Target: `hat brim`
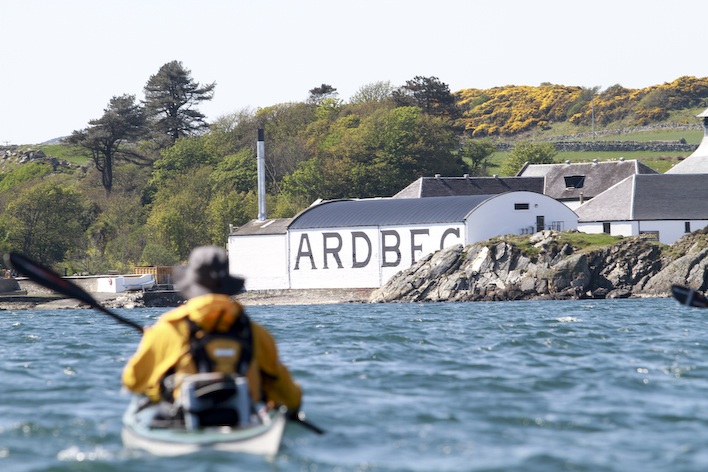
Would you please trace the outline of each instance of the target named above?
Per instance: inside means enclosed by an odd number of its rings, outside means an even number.
[[[191,270],[185,265],[173,267],[173,276],[175,283],[175,287],[185,298],[190,299],[201,295],[212,294],[235,295],[244,290],[245,279],[228,275],[220,279],[218,286],[212,287],[208,287],[203,285],[198,282],[195,272]]]

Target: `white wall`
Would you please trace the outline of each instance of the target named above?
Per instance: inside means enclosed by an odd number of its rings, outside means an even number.
[[[659,231],[659,241],[665,244],[671,244],[687,234],[685,231],[685,225],[686,221],[690,221],[690,228],[692,232],[703,228],[708,224],[708,220],[663,220],[661,221],[643,221],[639,222],[638,229],[639,232],[655,231]]]
[[[559,230],[569,230],[578,228],[577,215],[565,205],[550,197],[535,192],[511,192],[494,196],[473,210],[467,218],[468,236],[467,244],[478,242],[500,235],[509,234],[519,235],[524,234],[524,230],[532,233],[536,232],[536,216],[543,216],[546,228],[550,227],[553,223],[560,222]],[[528,209],[515,209],[515,204],[528,204]]]
[[[632,221],[610,222],[610,234],[614,236],[636,236],[641,233],[652,232],[659,232],[659,242],[666,244],[671,244],[687,234],[685,231],[685,222],[689,221],[691,231],[695,231],[704,228],[708,225],[708,220],[656,220],[658,221]],[[602,222],[578,223],[578,230],[590,234],[594,234],[603,233],[603,226]]]
[[[364,288],[379,287],[398,272],[409,267],[427,254],[465,241],[464,225],[460,223],[401,226],[355,228],[337,228],[302,230],[291,230],[289,236],[290,256],[289,254],[291,288],[297,289],[310,288]]]
[[[234,275],[245,277],[245,290],[280,289],[289,288],[289,280],[287,266],[288,259],[287,252],[287,241],[286,234],[266,235],[230,236],[228,240],[229,264],[229,272]]]

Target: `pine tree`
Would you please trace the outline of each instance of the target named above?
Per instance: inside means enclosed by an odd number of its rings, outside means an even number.
[[[151,76],[144,88],[146,112],[150,121],[150,127],[159,146],[164,147],[170,146],[181,137],[198,135],[208,128],[204,115],[196,107],[200,102],[212,100],[216,82],[203,86],[192,79],[190,70],[184,68],[181,62],[173,61],[163,65],[156,75]]]

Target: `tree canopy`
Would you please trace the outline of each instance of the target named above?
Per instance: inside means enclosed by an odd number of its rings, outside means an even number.
[[[507,159],[502,166],[502,172],[506,175],[516,175],[526,163],[531,164],[550,164],[554,163],[554,158],[557,154],[557,151],[552,143],[544,143],[520,142],[515,145],[511,151]]]
[[[172,61],[163,65],[157,73],[150,77],[144,88],[146,112],[150,120],[150,126],[158,143],[165,147],[173,144],[181,137],[198,135],[208,129],[205,115],[198,110],[197,106],[202,102],[212,100],[216,82],[202,86],[191,77],[191,71],[185,68],[180,61]]]
[[[82,130],[73,131],[71,135],[66,139],[67,143],[79,146],[88,152],[96,168],[100,172],[103,186],[106,193],[110,195],[113,185],[113,171],[116,160],[120,158],[136,163],[145,163],[148,159],[136,150],[135,144],[140,137],[144,135],[145,116],[140,105],[136,103],[134,95],[113,96],[101,118],[89,121],[89,126]]]

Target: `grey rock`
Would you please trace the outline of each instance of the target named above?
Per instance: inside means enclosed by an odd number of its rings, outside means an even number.
[[[653,242],[641,237],[623,238],[613,245],[589,250],[580,250],[561,240],[562,232],[545,231],[528,236],[528,244],[518,245],[509,238],[496,238],[464,247],[459,245],[441,250],[425,257],[412,267],[397,274],[381,287],[371,292],[369,302],[444,301],[490,301],[494,300],[668,297],[672,283],[686,285],[701,291],[708,290],[708,229],[689,234],[670,246]],[[537,252],[519,249],[531,245]]]

